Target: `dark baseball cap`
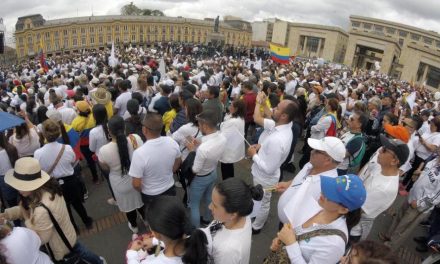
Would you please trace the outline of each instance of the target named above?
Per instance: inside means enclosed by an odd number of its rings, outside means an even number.
[[[385,135],[381,134],[380,136],[380,140],[383,147],[390,150],[394,152],[397,157],[399,161],[400,165],[402,165],[407,161],[409,154],[409,149],[406,143],[398,139],[394,139],[388,138]]]

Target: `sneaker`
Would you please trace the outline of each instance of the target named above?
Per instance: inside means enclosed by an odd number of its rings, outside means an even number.
[[[110,206],[111,205],[117,206],[117,201],[113,198],[109,198],[108,200],[107,198],[107,202]]]
[[[131,231],[135,234],[137,234],[139,230],[138,231],[138,227],[134,227],[129,223],[131,222],[128,222],[128,226]]]
[[[83,199],[86,200],[89,198],[89,193],[87,189],[86,192],[84,194]]]
[[[101,256],[99,256],[99,257],[102,262],[102,264],[107,264],[107,262],[105,258]]]

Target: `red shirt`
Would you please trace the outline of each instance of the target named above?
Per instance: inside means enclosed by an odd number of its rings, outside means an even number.
[[[250,93],[245,93],[243,96],[243,100],[246,106],[246,109],[245,122],[253,122],[253,116],[256,103],[256,99],[257,95],[253,92],[248,92]]]

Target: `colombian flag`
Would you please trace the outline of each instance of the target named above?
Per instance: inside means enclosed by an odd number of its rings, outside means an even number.
[[[45,71],[43,72],[48,72],[49,69],[46,61],[43,49],[43,41],[41,37],[40,44],[40,51],[39,58],[41,66],[41,68]]]
[[[288,64],[290,56],[289,57],[290,51],[290,49],[286,47],[278,46],[280,45],[270,44],[270,48],[271,56],[273,61],[282,64]]]

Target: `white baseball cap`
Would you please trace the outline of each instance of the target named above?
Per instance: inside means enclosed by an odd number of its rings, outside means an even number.
[[[324,151],[331,157],[336,161],[341,162],[344,160],[346,153],[346,149],[344,144],[339,138],[335,137],[325,137],[322,139],[315,139],[309,138],[307,142],[311,148],[317,150]]]

